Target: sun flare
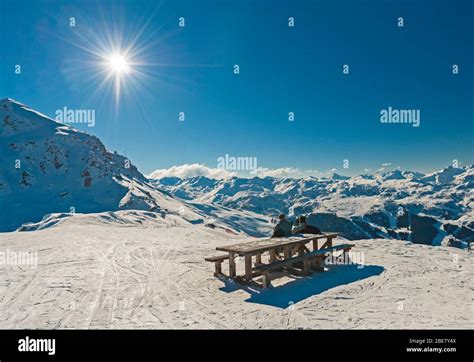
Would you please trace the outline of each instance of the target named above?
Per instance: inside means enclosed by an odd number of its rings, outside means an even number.
[[[150,22],[160,7],[156,5],[149,18],[138,24],[131,24],[126,28],[118,25],[114,20],[115,15],[110,13],[110,17],[104,17],[100,23],[100,31],[85,33],[81,32],[75,33],[75,37],[62,38],[85,53],[87,57],[74,60],[68,70],[72,75],[82,74],[81,82],[94,87],[91,97],[113,92],[116,110],[123,98],[133,97],[135,99],[139,98],[139,92],[145,91],[147,82],[155,80],[160,75],[156,68],[164,64],[152,62],[151,54],[153,49],[161,40],[160,36],[153,40],[147,36]]]
[[[129,74],[131,70],[130,64],[129,63],[125,56],[118,54],[114,54],[107,58],[107,65],[110,71],[116,74],[117,75]]]

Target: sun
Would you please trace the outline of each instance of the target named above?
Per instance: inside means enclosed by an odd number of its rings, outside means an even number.
[[[107,54],[104,51],[103,60],[103,64],[104,70],[108,73],[106,79],[107,80],[113,80],[114,83],[116,104],[117,106],[119,103],[120,96],[123,86],[133,80],[130,78],[134,78],[130,74],[132,71],[132,63],[129,56],[127,51],[123,52],[119,51],[114,51]]]
[[[158,33],[161,28],[152,28],[151,24],[161,5],[157,4],[151,12],[148,18],[144,18],[142,22],[134,24],[127,24],[117,21],[116,17],[121,15],[114,12],[106,12],[98,2],[98,9],[102,17],[96,21],[99,31],[91,32],[75,32],[73,37],[60,37],[65,41],[82,51],[81,55],[69,62],[67,70],[71,75],[92,89],[91,98],[101,95],[105,99],[105,95],[114,95],[115,107],[117,111],[121,102],[132,97],[136,100],[141,98],[139,92],[149,92],[147,84],[162,76],[162,73],[157,71],[157,67],[166,67],[171,66],[160,57],[160,62],[156,62],[154,54],[156,45],[162,45],[162,36]],[[158,47],[162,51],[163,47]]]
[[[125,56],[120,54],[113,54],[107,58],[107,66],[111,72],[117,75],[125,75],[130,73],[131,69],[129,62]]]

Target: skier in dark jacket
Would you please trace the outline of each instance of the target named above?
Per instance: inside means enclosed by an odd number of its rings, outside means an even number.
[[[280,214],[279,217],[279,221],[276,225],[273,232],[272,238],[275,237],[287,237],[291,236],[292,232],[291,230],[292,226],[290,222],[286,220],[286,218],[284,214]]]
[[[320,230],[320,229],[315,226],[307,224],[307,222],[306,217],[302,215],[298,219],[297,224],[292,230],[292,234],[322,234]]]

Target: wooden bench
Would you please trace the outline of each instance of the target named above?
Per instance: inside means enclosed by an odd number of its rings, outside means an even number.
[[[223,251],[226,255],[205,258],[204,260],[215,263],[215,270],[214,275],[218,277],[223,276],[227,277],[242,284],[249,284],[262,286],[262,283],[255,283],[253,279],[262,276],[262,273],[269,274],[271,270],[278,269],[285,265],[285,270],[293,274],[298,275],[309,273],[309,269],[317,271],[321,271],[319,264],[322,259],[322,255],[333,250],[340,250],[341,246],[336,249],[332,249],[333,240],[339,235],[337,233],[330,232],[316,235],[303,235],[281,238],[253,239],[255,240],[217,247],[216,250]],[[243,257],[245,262],[245,274],[238,276],[236,272],[236,257]],[[229,267],[229,272],[228,276],[222,273],[222,262],[228,259]],[[268,253],[270,268],[262,265],[262,253]],[[320,255],[311,252],[321,250]],[[262,271],[260,267],[266,269]],[[319,244],[322,239],[322,245]]]
[[[221,266],[223,261],[229,259],[229,255],[221,255],[217,256],[209,257],[205,258],[205,261],[214,262],[215,264],[215,269],[214,276],[218,276],[223,275]]]
[[[268,287],[270,280],[270,272],[275,270],[286,266],[290,266],[295,263],[303,261],[303,274],[308,276],[311,272],[310,271],[311,261],[309,259],[320,258],[327,254],[335,251],[342,250],[345,252],[349,251],[355,244],[342,244],[340,245],[333,246],[326,248],[317,250],[286,259],[273,262],[269,264],[263,264],[255,266],[252,270],[262,273],[263,279],[263,287]]]

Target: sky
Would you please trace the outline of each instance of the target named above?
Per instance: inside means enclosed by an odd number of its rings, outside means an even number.
[[[145,174],[182,165],[217,168],[220,157],[249,157],[256,160],[259,168],[275,174],[282,172],[305,174],[332,172],[351,175],[391,168],[429,172],[451,165],[456,159],[460,166],[474,163],[474,6],[472,1],[370,0],[335,1],[299,0],[226,0],[112,1],[0,0],[0,98],[13,98],[53,118],[63,109],[95,111],[95,125],[75,124],[70,125],[99,137],[108,149],[124,154]],[[381,123],[381,111],[388,109],[418,111],[420,124]],[[128,71],[119,73],[111,69],[110,56],[122,56]],[[349,65],[349,74],[343,74],[343,65]],[[458,65],[458,74],[453,74],[453,64]],[[180,112],[184,112],[185,121],[179,121]],[[294,26],[288,26],[290,17],[294,18]],[[116,84],[119,78],[121,86],[118,94]],[[295,120],[288,121],[290,111]],[[184,17],[184,28],[178,25]],[[236,63],[240,72],[234,73]]]

